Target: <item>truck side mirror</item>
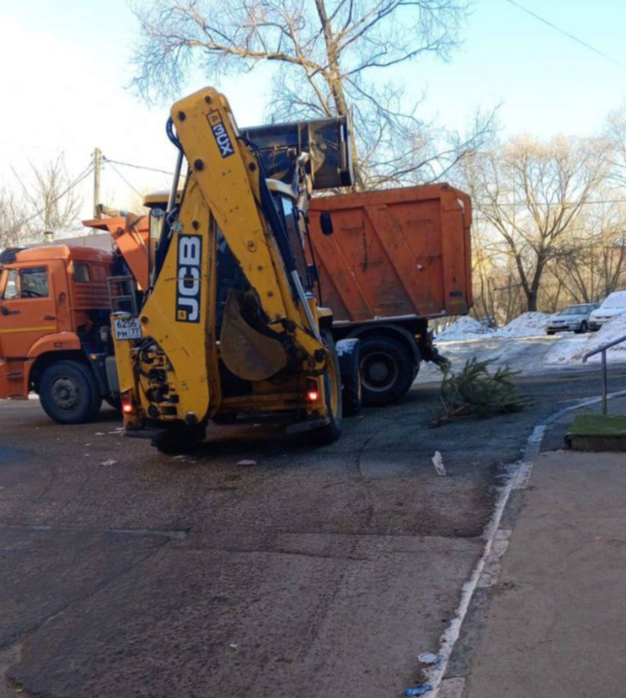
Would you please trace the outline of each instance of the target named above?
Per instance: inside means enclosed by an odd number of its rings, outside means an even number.
[[[320,215],[320,225],[322,233],[326,236],[331,236],[334,232],[332,218],[330,212],[322,212]]]

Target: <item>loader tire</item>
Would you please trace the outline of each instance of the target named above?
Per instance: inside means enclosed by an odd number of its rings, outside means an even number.
[[[98,413],[102,403],[102,399],[94,376],[90,368],[79,361],[67,360],[56,362],[47,367],[42,374],[38,389],[41,404],[45,412],[51,419],[60,424],[79,424],[91,421]]]
[[[329,424],[317,430],[311,434],[316,445],[328,445],[338,440],[341,434],[343,417],[343,408],[341,378],[340,367],[334,342],[330,331],[322,331],[322,336],[324,343],[331,353],[331,360],[324,376],[324,383],[328,416],[331,420]]]
[[[363,386],[363,404],[372,406],[388,404],[398,400],[408,392],[414,380],[415,359],[408,346],[393,338],[372,336],[362,339],[360,345],[360,364]]]

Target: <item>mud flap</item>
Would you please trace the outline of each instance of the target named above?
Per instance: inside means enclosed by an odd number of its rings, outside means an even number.
[[[266,380],[285,368],[288,362],[287,354],[281,342],[257,331],[243,318],[236,295],[231,292],[228,296],[226,303],[222,325],[220,340],[220,356],[228,370],[241,379],[251,381],[257,381]]]
[[[336,345],[336,349],[340,370],[342,386],[343,407],[345,416],[353,416],[359,413],[361,409],[362,393],[361,378],[359,358],[359,348],[360,340],[355,338],[337,341]]]

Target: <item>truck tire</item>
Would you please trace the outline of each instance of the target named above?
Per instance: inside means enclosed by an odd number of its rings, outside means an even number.
[[[48,416],[57,423],[64,424],[79,424],[91,421],[98,414],[102,401],[96,380],[89,367],[78,361],[65,360],[53,363],[44,370],[39,385],[39,394],[41,405]]]
[[[331,360],[324,376],[324,381],[327,411],[331,421],[328,425],[314,431],[311,435],[316,445],[327,445],[333,443],[339,439],[342,430],[343,408],[340,366],[332,336],[329,331],[322,331],[323,342],[331,352]]]
[[[363,404],[368,405],[382,405],[394,402],[404,396],[410,388],[413,382],[416,362],[414,356],[408,347],[398,340],[388,337],[375,337],[371,336],[361,340],[360,347],[360,364],[363,386]]]

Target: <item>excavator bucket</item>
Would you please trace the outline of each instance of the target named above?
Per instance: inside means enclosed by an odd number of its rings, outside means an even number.
[[[280,341],[272,338],[255,330],[242,316],[239,302],[236,293],[231,291],[228,296],[225,307],[220,338],[220,356],[227,368],[234,374],[240,378],[251,381],[259,381],[268,379],[287,366],[287,355]]]
[[[354,178],[347,117],[336,117],[331,118],[289,123],[273,124],[242,129],[242,134],[258,147],[264,167],[266,176],[291,184],[294,176],[297,159],[301,153],[308,152],[310,159],[310,176],[313,190],[352,186]]]

